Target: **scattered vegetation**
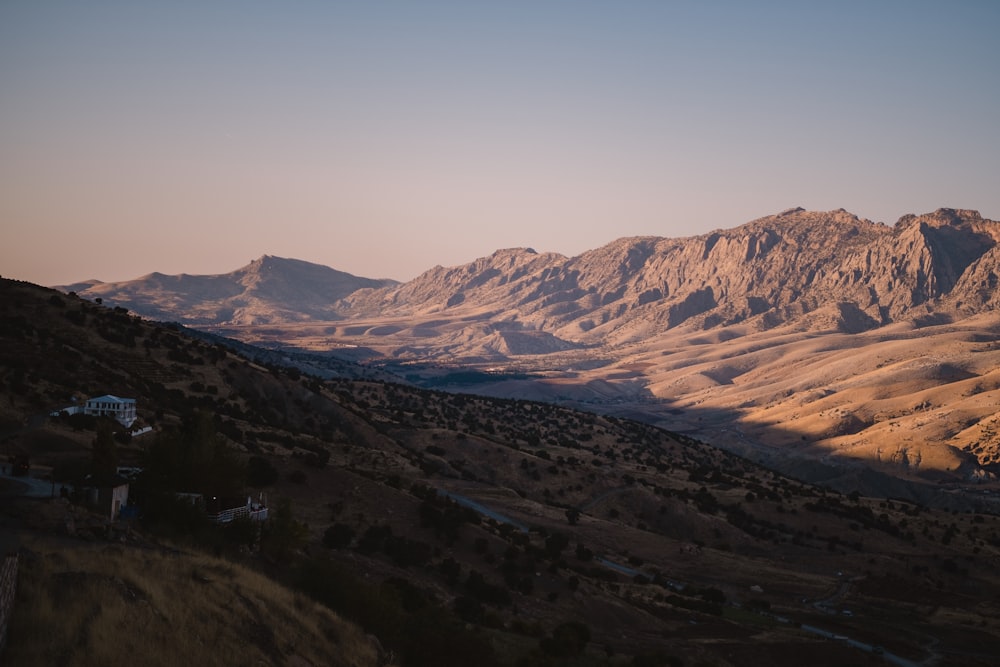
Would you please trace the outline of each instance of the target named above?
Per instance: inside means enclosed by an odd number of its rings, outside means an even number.
[[[295,655],[311,664],[487,665],[682,665],[751,662],[777,664],[879,664],[880,658],[801,630],[814,625],[897,654],[949,664],[989,664],[1000,628],[995,619],[1000,522],[988,503],[952,512],[894,499],[847,495],[801,483],[704,443],[647,425],[538,403],[461,395],[372,380],[319,377],[250,361],[230,349],[87,302],[7,281],[3,283],[0,417],[10,435],[3,446],[55,471],[81,465],[137,465],[144,471],[132,488],[139,517],[131,524],[106,525],[66,499],[12,504],[3,519],[24,533],[24,571],[7,653],[30,664],[88,664],[81,655],[99,655],[101,664],[119,664],[113,654],[87,652],[116,641],[108,627],[143,640],[146,649],[200,664],[294,664]],[[110,442],[100,421],[43,417],[78,396],[110,392],[138,398],[141,423],[155,427],[152,434]],[[176,492],[265,496],[272,513],[264,527],[240,521],[220,528]],[[263,637],[236,653],[221,626],[248,626]],[[48,648],[35,627],[61,626]],[[211,607],[173,608],[200,594]],[[268,632],[266,608],[283,622]],[[166,639],[180,633],[187,644],[175,647]],[[274,586],[274,603],[256,590]]]
[[[22,547],[19,593],[3,664],[18,665],[165,665],[304,664],[342,666],[375,665],[379,660],[378,645],[359,628],[301,593],[295,593],[260,573],[232,561],[157,545],[84,544],[40,537],[26,540]]]

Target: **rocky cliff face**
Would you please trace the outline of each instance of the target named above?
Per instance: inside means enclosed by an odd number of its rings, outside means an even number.
[[[704,329],[744,322],[758,330],[802,320],[812,327],[819,320],[842,331],[859,331],[940,311],[969,313],[996,306],[1000,223],[983,219],[974,211],[943,209],[924,216],[906,216],[894,227],[873,223],[841,210],[821,214],[795,209],[732,229],[684,239],[625,238],[572,258],[520,249],[504,250],[461,267],[435,268],[403,286],[354,293],[335,306],[342,319],[416,316],[426,314],[442,318],[471,317],[485,320],[506,321],[580,343],[625,342],[633,335],[648,336],[650,329],[666,330],[686,323]]]
[[[398,339],[411,331],[424,352],[461,352],[454,330],[459,323],[485,325],[464,332],[466,340],[494,335],[497,329],[543,333],[554,338],[541,347],[629,343],[683,325],[704,330],[741,324],[758,331],[788,324],[855,333],[895,322],[966,315],[996,308],[1000,301],[996,289],[1000,272],[1000,223],[982,218],[976,211],[943,209],[922,216],[906,215],[893,227],[861,219],[843,210],[819,213],[793,209],[734,228],[682,239],[650,237],[623,238],[573,258],[521,248],[501,250],[460,267],[436,267],[406,284],[360,278],[315,264],[266,256],[232,273],[215,276],[167,276],[155,273],[135,281],[91,285],[80,291],[83,296],[103,298],[147,316],[199,325],[258,325],[310,321],[391,322]],[[511,343],[512,335],[500,342],[473,341],[501,354],[535,347]]]

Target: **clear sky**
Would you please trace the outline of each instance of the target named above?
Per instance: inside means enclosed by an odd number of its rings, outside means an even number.
[[[511,246],[575,255],[627,235],[692,236],[798,206],[814,210],[847,209],[865,218],[893,223],[902,215],[949,207],[971,208],[1000,219],[1000,2],[992,0],[789,2],[514,0],[308,2],[3,0],[0,4],[0,275],[50,285],[86,279],[127,280],[150,272],[224,274],[263,254],[304,259],[367,277],[407,280],[436,265],[454,266]]]

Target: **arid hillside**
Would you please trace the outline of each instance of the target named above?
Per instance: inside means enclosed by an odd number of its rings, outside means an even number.
[[[905,215],[893,227],[864,220],[842,210],[822,213],[793,209],[734,228],[683,239],[625,238],[573,258],[521,249],[502,250],[463,266],[432,269],[407,284],[342,290],[336,300],[294,313],[294,299],[258,300],[254,316],[232,317],[215,308],[214,321],[190,294],[178,301],[161,278],[81,290],[149,316],[170,318],[253,343],[333,354],[399,373],[418,384],[497,396],[551,401],[604,413],[631,416],[695,435],[815,481],[837,477],[846,488],[858,483],[854,464],[894,477],[942,485],[995,485],[1000,466],[999,375],[1000,224],[967,210],[942,209],[926,215]],[[849,467],[846,471],[800,465],[805,460]],[[274,281],[288,260],[270,258]],[[487,373],[470,383],[461,368]],[[280,284],[297,285],[298,275],[290,271]],[[159,296],[145,301],[132,298],[139,293]]]
[[[327,665],[331,667],[374,667],[379,664],[378,644],[355,624],[348,623],[323,606],[245,566],[197,552],[147,544],[125,544],[101,540],[86,542],[36,530],[21,545],[20,587],[23,592],[9,629],[9,646],[0,656],[4,665],[44,667],[55,664],[70,666],[140,664],[167,667],[179,665]],[[43,508],[37,513],[61,516],[66,511],[61,507]]]
[[[331,642],[358,648],[356,664],[454,666],[633,667],[647,665],[837,665],[922,664],[984,666],[995,662],[1000,521],[993,495],[934,487],[936,506],[891,494],[843,493],[798,481],[700,440],[632,420],[535,402],[437,391],[374,379],[320,378],[289,364],[255,362],[224,342],[209,342],[178,327],[147,322],[125,311],[23,283],[0,281],[0,446],[62,497],[19,497],[26,485],[16,477],[1,480],[0,529],[20,537],[23,567],[8,654],[82,664],[115,639],[110,628],[128,632],[134,655],[153,650],[178,662],[264,661],[297,666],[327,664]],[[113,522],[96,514],[79,488],[111,451],[120,465],[142,468],[130,490],[130,518]],[[82,397],[108,393],[137,398],[139,423],[154,431],[132,437],[105,418],[50,414]],[[265,499],[272,512],[263,524],[213,524],[190,496],[212,497],[225,490]],[[310,605],[317,601],[374,637],[358,643],[358,632]],[[232,628],[249,626],[256,634],[244,647],[225,648],[241,636]],[[694,406],[672,415],[693,421],[709,414]],[[182,601],[199,591],[213,592],[194,608]],[[185,643],[165,644],[162,637],[181,633]],[[204,549],[226,558],[226,563],[200,557]],[[284,584],[273,590],[256,573]],[[102,435],[115,428],[114,448]]]
[[[154,319],[192,324],[217,324],[223,322],[238,325],[260,325],[272,323],[337,318],[331,304],[359,289],[390,287],[396,281],[361,278],[323,266],[297,260],[263,256],[244,267],[226,274],[206,276],[153,273],[135,280],[113,283],[94,280],[60,287],[64,291],[75,291],[91,299],[104,299]]]

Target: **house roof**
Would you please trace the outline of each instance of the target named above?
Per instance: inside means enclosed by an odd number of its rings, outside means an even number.
[[[93,401],[100,401],[124,403],[130,402],[134,403],[136,399],[128,398],[123,398],[119,397],[109,394],[97,397],[88,399],[88,402]]]
[[[117,474],[88,474],[82,479],[82,484],[86,486],[102,488],[114,488],[122,486],[126,486],[130,484],[129,480]]]

